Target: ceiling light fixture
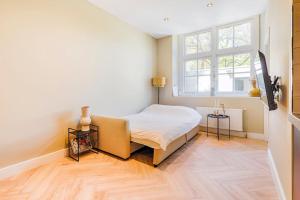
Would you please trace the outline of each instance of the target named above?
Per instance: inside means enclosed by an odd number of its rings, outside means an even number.
[[[167,17],[166,17],[162,20],[167,23],[167,21],[168,23],[170,19]]]
[[[211,2],[210,1],[207,5],[207,7],[213,7],[214,4]]]

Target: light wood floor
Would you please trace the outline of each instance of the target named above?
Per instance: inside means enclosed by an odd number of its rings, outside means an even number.
[[[134,154],[131,159],[124,161],[103,153],[91,154],[81,157],[80,163],[66,158],[24,173],[17,176],[0,182],[0,199],[11,199],[15,200],[22,199],[37,199],[41,200],[50,199],[75,199],[86,200],[90,199],[121,200],[158,200],[162,199],[197,200],[243,200],[278,199],[268,164],[266,144],[258,141],[234,138],[229,142],[227,138],[219,141],[213,136],[196,136],[193,140],[179,150],[157,168],[153,168],[151,160],[151,150],[147,149]]]

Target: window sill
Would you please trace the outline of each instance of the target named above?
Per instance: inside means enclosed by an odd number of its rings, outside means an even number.
[[[213,96],[209,96],[203,95],[205,96],[197,95],[199,96],[191,95],[186,95],[174,96],[173,94],[173,97],[178,98],[215,98],[213,99],[221,98],[225,98],[240,99],[255,99],[259,100],[262,98],[258,97],[253,97],[241,95],[239,96],[240,95],[235,96],[231,95],[225,95]]]

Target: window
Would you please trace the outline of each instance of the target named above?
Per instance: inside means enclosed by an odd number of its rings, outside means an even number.
[[[234,47],[238,47],[247,46],[251,45],[251,23],[249,22],[247,22],[240,25],[225,27],[227,28],[222,28],[218,30],[218,37],[219,41],[218,46],[219,49],[226,49]]]
[[[228,92],[232,93],[233,92],[237,93],[242,92],[247,92],[249,89],[249,83],[251,67],[251,61],[250,63],[251,57],[250,59],[251,55],[250,53],[244,53],[246,54],[227,55],[218,57],[218,70],[217,74],[218,78],[217,77],[218,84],[217,91],[220,92]]]
[[[249,90],[250,85],[249,83],[252,73],[254,73],[254,60],[256,53],[258,40],[257,33],[257,19],[255,18],[224,26],[216,27],[206,30],[180,36],[180,56],[179,58],[180,74],[179,95],[186,95],[241,95],[246,94]]]
[[[189,60],[185,62],[184,78],[185,82],[184,84],[185,88],[185,91],[188,93],[209,92],[211,87],[210,85],[211,67],[211,62],[210,58],[200,58],[202,59]]]
[[[207,33],[202,33],[189,36],[186,36],[185,39],[185,55],[190,55],[200,53],[207,52],[211,51],[211,33],[209,32],[205,32]]]

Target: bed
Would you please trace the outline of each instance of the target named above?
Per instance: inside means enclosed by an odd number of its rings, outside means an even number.
[[[99,149],[125,159],[129,158],[130,154],[144,146],[150,147],[154,149],[153,164],[156,166],[189,140],[197,134],[199,130],[198,126],[201,120],[200,114],[193,109],[181,106],[173,106],[159,105],[155,104],[148,107],[140,113],[119,118],[99,116],[92,116],[92,123],[96,125],[100,126]]]

